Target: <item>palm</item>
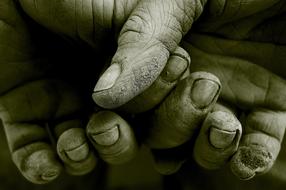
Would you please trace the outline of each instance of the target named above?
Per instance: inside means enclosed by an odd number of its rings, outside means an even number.
[[[239,1],[230,0],[225,2],[225,5],[221,5],[215,1],[210,1],[199,20],[195,25],[192,31],[202,35],[197,39],[191,35],[187,36],[188,39],[192,41],[195,46],[207,52],[225,56],[232,56],[240,58],[262,66],[281,76],[286,77],[286,73],[284,71],[286,68],[285,61],[286,57],[285,50],[285,42],[286,44],[285,31],[286,27],[285,20],[285,14],[286,6],[285,1],[280,0],[266,1],[247,1],[243,3]]]

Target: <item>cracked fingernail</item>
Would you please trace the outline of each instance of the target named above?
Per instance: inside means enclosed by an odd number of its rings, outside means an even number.
[[[115,125],[113,128],[109,129],[106,131],[94,134],[91,134],[91,136],[96,143],[103,146],[110,146],[114,144],[118,141],[119,137],[119,132],[118,125]]]
[[[191,99],[196,107],[200,109],[202,109],[208,107],[215,99],[218,94],[220,87],[218,83],[211,80],[205,79],[198,79],[200,80],[196,80],[193,85],[191,91]]]
[[[99,79],[94,89],[94,93],[105,90],[109,89],[115,85],[117,79],[121,73],[121,69],[119,64],[112,64],[103,74]]]

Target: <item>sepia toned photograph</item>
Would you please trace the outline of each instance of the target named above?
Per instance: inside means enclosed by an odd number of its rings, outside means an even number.
[[[0,190],[220,190],[224,189],[239,190],[286,190],[286,142],[284,138],[286,126],[286,0],[0,0]]]

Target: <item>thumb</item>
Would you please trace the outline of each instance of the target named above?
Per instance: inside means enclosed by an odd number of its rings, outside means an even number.
[[[194,0],[190,1],[182,0],[141,0],[138,4],[123,27],[118,40],[118,48],[110,66],[101,77],[95,87],[93,95],[94,101],[99,105],[105,108],[114,108],[122,105],[148,88],[160,74],[168,60],[170,54],[176,49],[182,38],[188,31],[191,28],[193,21],[201,14],[205,0]]]

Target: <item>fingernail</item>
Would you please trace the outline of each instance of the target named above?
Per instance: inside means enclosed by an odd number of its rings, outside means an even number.
[[[28,178],[32,177],[31,180],[36,183],[41,184],[47,183],[57,178],[61,172],[62,167],[61,167],[60,163],[56,160],[56,156],[54,152],[50,150],[44,149],[43,150],[39,150],[33,153],[28,157],[26,158],[24,167]],[[37,179],[35,180],[33,179],[33,175]],[[40,179],[42,180],[37,180]]]
[[[84,160],[88,157],[89,153],[89,147],[87,143],[85,143],[71,150],[65,150],[65,152],[68,158],[74,161],[78,162]]]
[[[205,79],[198,79],[200,80],[196,80],[193,85],[191,91],[191,99],[194,104],[197,108],[202,109],[207,107],[213,102],[217,95],[219,91],[219,84],[211,80]]]
[[[96,143],[103,146],[110,146],[116,143],[119,138],[119,130],[117,125],[112,128],[104,132],[93,134],[91,136]]]
[[[97,92],[109,89],[114,85],[117,79],[121,73],[121,69],[119,64],[112,64],[103,74],[98,81],[94,89],[94,92]]]
[[[181,57],[177,55],[172,55],[169,59],[169,60],[161,75],[162,79],[168,82],[173,82],[179,79],[181,76],[186,70],[189,64],[187,60],[186,59]]]
[[[46,181],[51,181],[57,178],[58,176],[58,171],[49,170],[51,171],[47,171],[43,174],[42,174],[41,178]]]
[[[216,148],[220,149],[224,149],[228,147],[232,144],[234,140],[236,135],[236,131],[228,131],[219,129],[214,126],[211,126],[210,129],[209,136],[209,140],[212,145]]]

